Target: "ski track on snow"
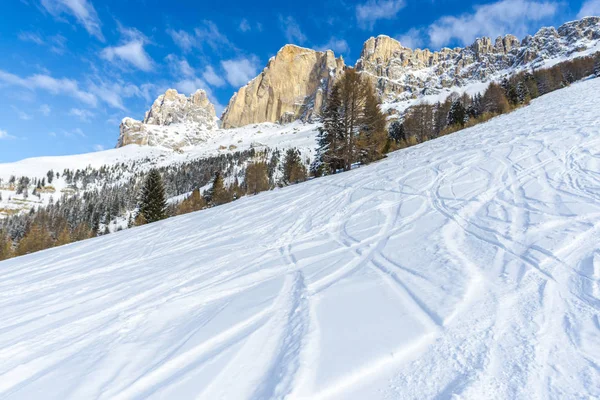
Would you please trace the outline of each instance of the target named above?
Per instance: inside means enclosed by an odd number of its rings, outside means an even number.
[[[461,132],[390,155],[386,160],[346,173],[243,199],[227,205],[0,263],[0,399],[134,399],[159,398],[242,399],[491,399],[600,398],[600,114],[596,102],[600,78],[543,96],[524,109]]]

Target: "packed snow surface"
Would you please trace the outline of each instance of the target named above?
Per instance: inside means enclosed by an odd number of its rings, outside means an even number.
[[[0,263],[0,397],[14,399],[96,399],[189,398],[212,399],[571,399],[600,397],[600,117],[597,102],[600,78],[544,96],[528,107],[473,128],[393,154],[388,159],[364,168],[243,199],[227,205]]]

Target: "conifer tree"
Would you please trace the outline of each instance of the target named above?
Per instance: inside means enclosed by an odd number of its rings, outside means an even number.
[[[300,152],[296,149],[288,149],[286,153],[282,167],[283,171],[283,179],[282,177],[283,184],[288,185],[305,181],[306,179],[306,168],[302,162],[300,155]]]
[[[380,103],[375,93],[373,88],[367,81],[363,80],[359,84],[364,86],[364,92],[365,100],[364,109],[360,124],[359,141],[356,143],[360,153],[360,160],[364,163],[369,163],[382,158],[384,148],[386,144],[386,118],[382,112],[380,107]]]
[[[395,121],[390,124],[388,132],[389,137],[396,143],[398,143],[401,141],[405,141],[406,139],[404,124],[398,121]]]
[[[597,56],[595,61],[594,68],[594,73],[595,77],[600,77],[600,56]]]
[[[263,162],[255,162],[253,163],[249,163],[246,169],[245,179],[244,183],[248,194],[256,194],[260,192],[270,190],[267,164]]]
[[[223,178],[220,172],[217,172],[213,181],[213,184],[209,194],[210,200],[211,205],[215,206],[227,203],[231,201],[231,195],[225,186]]]
[[[467,118],[467,114],[466,110],[461,101],[458,99],[454,101],[453,100],[450,110],[448,114],[448,125],[452,126],[453,125],[457,125],[464,126]]]
[[[531,98],[528,87],[523,81],[520,81],[517,86],[517,96],[518,102],[519,104],[523,104],[528,103]]]
[[[167,218],[167,208],[165,190],[161,176],[157,169],[152,169],[149,172],[144,183],[141,194],[139,205],[139,212],[143,217],[146,223],[152,223]]]
[[[52,239],[47,229],[43,226],[37,223],[34,223],[22,239],[20,240],[16,250],[16,255],[19,256],[25,255],[51,247],[52,243]]]
[[[5,260],[11,258],[13,254],[12,247],[12,240],[6,235],[2,232],[0,232],[0,261]]]

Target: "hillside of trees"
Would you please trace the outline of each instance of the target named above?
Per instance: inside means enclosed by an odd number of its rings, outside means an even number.
[[[363,165],[385,157],[385,153],[414,145],[478,124],[526,105],[533,99],[592,75],[600,76],[600,56],[596,55],[564,62],[547,69],[522,72],[490,85],[484,93],[472,96],[453,94],[444,101],[434,104],[418,104],[408,109],[402,118],[386,126],[386,119],[380,110],[380,104],[371,85],[352,69],[348,69],[336,83],[329,95],[318,138],[317,154],[308,171],[308,164],[297,149],[289,149],[283,154],[277,149],[250,150],[201,159],[148,171],[139,169],[135,162],[96,169],[49,171],[44,178],[11,177],[9,184],[20,194],[27,196],[32,183],[35,187],[31,195],[61,175],[73,189],[74,195],[65,195],[48,205],[21,215],[14,215],[0,221],[0,260],[109,233],[111,224],[118,230],[124,226],[113,223],[121,218],[128,227],[154,222],[162,219],[228,203],[241,197],[308,180],[308,174],[317,177],[349,170],[355,165]],[[179,196],[185,197],[180,201],[166,202]]]

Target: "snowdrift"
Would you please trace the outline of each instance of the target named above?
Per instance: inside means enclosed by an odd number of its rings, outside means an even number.
[[[15,399],[124,399],[141,398],[262,399],[381,399],[584,398],[600,396],[600,112],[597,105],[600,78],[543,96],[530,106],[465,131],[392,154],[388,159],[361,169],[262,194],[213,209],[0,263],[0,397]]]

